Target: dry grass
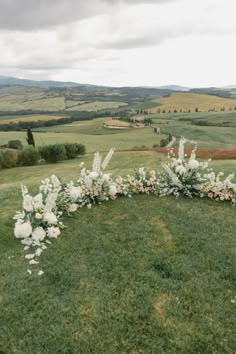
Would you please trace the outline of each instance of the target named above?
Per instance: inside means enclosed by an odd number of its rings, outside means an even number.
[[[122,127],[130,127],[130,123],[124,121],[112,119],[108,120],[103,124],[106,126]]]
[[[96,101],[92,102],[83,104],[78,104],[80,105],[67,109],[68,110],[87,111],[96,111],[100,110],[105,109],[117,108],[121,106],[125,106],[128,104],[124,102],[102,101]]]
[[[151,109],[152,113],[156,113],[158,109],[164,110],[163,109],[172,111],[176,109],[178,111],[182,110],[183,111],[188,111],[189,109],[193,112],[197,106],[199,111],[207,111],[210,109],[214,109],[219,111],[221,108],[225,107],[225,111],[236,106],[236,99],[224,98],[205,94],[183,93],[173,93],[169,96],[155,99],[153,102],[156,102],[162,106],[157,106]]]
[[[25,116],[21,116],[12,118],[2,119],[0,120],[0,124],[7,124],[12,122],[16,123],[19,122],[23,122],[40,121],[46,121],[55,119],[59,119],[64,117],[66,116],[54,115],[29,115]]]

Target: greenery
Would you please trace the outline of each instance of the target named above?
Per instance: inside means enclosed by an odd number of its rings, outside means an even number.
[[[23,148],[22,142],[19,140],[10,140],[7,145],[9,147],[7,148],[15,149],[19,150]]]
[[[25,147],[20,151],[19,156],[19,164],[25,166],[32,166],[37,164],[40,157],[39,151],[34,147],[34,146],[30,145],[26,147]]]
[[[66,155],[66,149],[64,145],[62,144],[51,144],[53,145],[48,145],[39,147],[39,151],[41,156],[46,162],[51,163],[55,163],[59,161],[65,160],[67,156]]]
[[[1,152],[1,162],[2,168],[11,168],[17,166],[18,160],[18,152],[16,150],[6,149]]]
[[[235,296],[233,289],[234,259],[232,247],[235,243],[234,232],[236,225],[234,215],[235,211],[228,205],[222,205],[209,201],[180,199],[177,201],[173,198],[157,199],[153,197],[140,196],[108,203],[89,210],[82,210],[70,219],[69,228],[64,231],[64,237],[54,243],[42,257],[45,273],[42,277],[30,278],[25,269],[25,261],[20,253],[21,247],[11,236],[13,210],[19,208],[20,192],[11,188],[2,194],[2,201],[5,206],[4,218],[0,221],[2,236],[0,252],[2,252],[1,271],[1,351],[6,352],[39,352],[43,353],[60,352],[77,352],[79,347],[81,352],[115,353],[140,351],[165,353],[186,352],[192,353],[199,352],[232,353],[235,347],[233,332],[234,328],[233,300]]]

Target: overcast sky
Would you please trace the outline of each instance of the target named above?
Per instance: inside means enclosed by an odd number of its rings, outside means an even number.
[[[40,80],[46,79],[116,86],[156,86],[170,84],[175,84],[194,87],[236,85],[236,0],[0,0],[0,75],[12,76]]]

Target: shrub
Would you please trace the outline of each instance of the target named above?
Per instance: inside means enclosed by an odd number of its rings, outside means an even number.
[[[22,142],[19,140],[12,140],[8,141],[7,147],[13,149],[22,149],[23,147]]]
[[[166,139],[161,139],[160,142],[160,147],[166,147],[164,146],[168,145],[169,142],[168,138]]]
[[[3,159],[1,151],[0,153],[0,169],[4,168],[3,167]]]
[[[84,145],[82,144],[75,143],[77,144],[75,144],[77,149],[77,154],[80,155],[84,155],[86,151],[86,149]]]
[[[2,152],[2,167],[5,168],[11,168],[16,166],[18,161],[18,152],[14,150],[7,149]]]
[[[67,160],[68,159],[73,159],[77,157],[78,155],[77,148],[76,144],[64,144],[66,151]]]
[[[31,166],[36,165],[39,159],[40,159],[40,155],[37,149],[36,149],[31,145],[30,145],[21,150],[21,151],[19,155],[19,162],[24,166]]]
[[[59,161],[65,160],[67,158],[66,153],[66,149],[64,145],[62,144],[55,144],[51,145],[47,145],[39,148],[39,152],[41,156],[46,162],[55,163]]]

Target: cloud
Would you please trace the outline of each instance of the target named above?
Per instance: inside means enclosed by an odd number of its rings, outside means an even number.
[[[25,31],[48,28],[51,27],[70,23],[105,13],[112,7],[116,5],[129,4],[133,5],[142,4],[164,4],[164,3],[178,0],[6,0],[8,1],[0,0],[0,28],[7,30],[18,30]]]

